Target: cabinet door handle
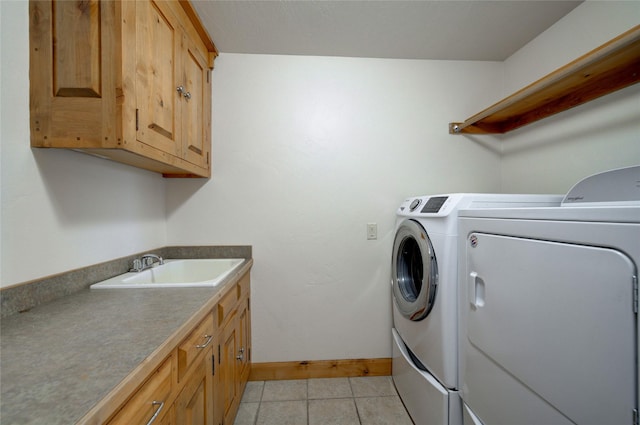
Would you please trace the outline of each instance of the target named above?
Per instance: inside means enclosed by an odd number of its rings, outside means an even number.
[[[204,344],[196,345],[195,347],[199,349],[201,349],[207,347],[211,342],[213,338],[213,335],[204,335],[204,338],[207,338],[206,342]]]
[[[242,361],[244,360],[244,348],[242,348],[239,350],[239,354],[236,357],[237,360]]]
[[[182,95],[188,100],[191,99],[192,96],[190,92],[187,92]]]
[[[184,87],[182,86],[178,86],[176,89],[176,90],[179,94],[183,94],[184,92]]]
[[[152,401],[152,405],[154,406],[158,406],[153,415],[147,423],[146,425],[151,425],[157,418],[159,414],[163,408],[165,403],[160,401]]]

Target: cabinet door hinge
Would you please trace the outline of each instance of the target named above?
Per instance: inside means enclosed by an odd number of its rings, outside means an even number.
[[[135,119],[136,125],[136,131],[140,130],[139,129],[139,109],[136,109],[136,115]]]
[[[638,280],[637,276],[633,276],[632,278],[633,288],[633,309],[634,313],[638,314]]]
[[[221,347],[219,343],[218,348],[218,364],[220,364],[221,354]]]
[[[216,355],[212,354],[212,376],[215,376],[215,356]]]

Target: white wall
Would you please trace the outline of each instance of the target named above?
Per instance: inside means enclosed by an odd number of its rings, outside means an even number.
[[[583,177],[606,170],[640,163],[640,85],[635,85],[537,123],[515,131],[503,137],[502,180],[502,191],[509,192],[566,193],[571,186]],[[640,1],[586,1],[549,29],[517,52],[505,62],[505,91],[510,93],[527,85],[637,25],[640,21]]]
[[[474,113],[501,84],[501,63],[448,62],[222,54],[216,61],[213,86],[213,178],[208,182],[173,180],[167,185],[168,239],[171,244],[193,243],[252,244],[255,261],[252,276],[254,362],[298,360],[389,357],[390,353],[391,304],[389,282],[395,208],[406,196],[442,192],[499,190],[499,156],[491,150],[448,134],[448,122]],[[378,240],[366,240],[366,224],[370,221],[378,224]]]
[[[165,182],[159,175],[74,152],[30,148],[29,133],[29,75],[28,1],[4,1],[0,2],[0,33],[1,113],[0,118],[1,180],[1,265],[0,286],[4,287],[153,248],[166,245],[165,200]]]

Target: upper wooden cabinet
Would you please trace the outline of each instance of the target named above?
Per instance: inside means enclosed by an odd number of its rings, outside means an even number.
[[[640,26],[637,26],[570,63],[462,122],[449,123],[449,133],[454,134],[468,133],[481,134],[499,134],[508,132],[636,83],[640,82]]]
[[[30,11],[31,147],[37,147],[73,149],[171,176],[190,176],[209,177],[211,173],[210,147],[211,143],[211,70],[217,52],[187,1],[96,1],[48,1],[30,0]]]

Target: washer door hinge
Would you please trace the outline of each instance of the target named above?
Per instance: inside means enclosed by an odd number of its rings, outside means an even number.
[[[634,313],[638,314],[638,281],[637,276],[634,275],[632,278],[633,284],[633,309]]]

